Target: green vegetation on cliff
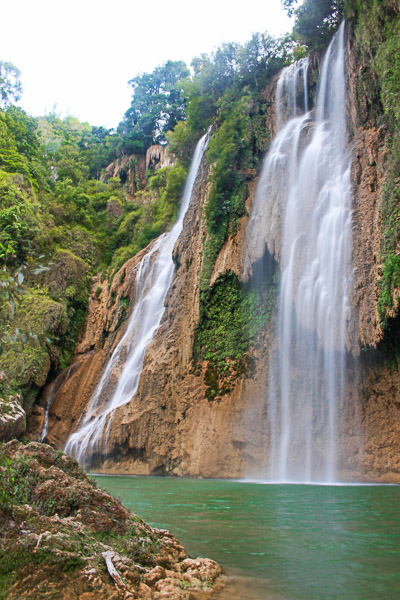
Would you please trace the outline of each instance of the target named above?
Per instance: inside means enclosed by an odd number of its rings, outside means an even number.
[[[130,258],[146,246],[156,237],[171,227],[176,218],[179,207],[179,203],[186,179],[187,171],[181,164],[160,169],[148,179],[148,184],[146,188],[137,192],[126,205],[122,215],[118,219],[113,237],[109,239],[106,257],[110,281],[113,274]]]
[[[397,316],[400,299],[400,222],[399,217],[400,195],[400,72],[400,6],[395,0],[355,0],[347,2],[347,12],[354,25],[362,68],[358,80],[358,99],[360,120],[362,124],[369,122],[385,128],[385,141],[388,151],[385,158],[385,187],[382,200],[381,213],[382,240],[381,245],[382,275],[379,285],[380,292],[378,302],[378,306],[382,327],[387,327],[388,318]]]
[[[208,361],[204,376],[204,380],[207,387],[207,399],[215,400],[230,392],[241,375],[251,376],[253,369],[253,354],[255,346],[275,310],[277,289],[276,282],[276,275],[271,272],[270,277],[264,279],[259,286],[242,285],[236,275],[229,271],[217,279],[213,286],[204,291],[202,299],[202,315],[196,331],[194,350],[194,358],[196,362],[203,360]]]

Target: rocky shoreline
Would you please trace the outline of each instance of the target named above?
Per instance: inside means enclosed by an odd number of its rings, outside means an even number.
[[[82,470],[74,459],[44,444],[33,442],[25,445],[13,439],[0,447],[0,598],[6,600],[37,600],[41,599],[86,600],[110,599],[114,600],[141,599],[197,600],[210,597],[224,586],[225,579],[218,564],[207,558],[190,558],[181,544],[170,532],[151,527],[111,496],[100,489]]]

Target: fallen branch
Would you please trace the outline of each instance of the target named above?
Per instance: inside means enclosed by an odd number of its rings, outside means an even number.
[[[123,581],[121,577],[113,564],[112,559],[114,552],[110,551],[102,553],[102,557],[104,558],[109,574],[114,581],[121,589],[125,589],[126,585]]]

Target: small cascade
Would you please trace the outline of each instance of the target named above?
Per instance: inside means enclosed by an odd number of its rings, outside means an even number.
[[[58,393],[62,387],[79,367],[80,363],[81,362],[77,361],[64,370],[52,383],[49,387],[49,391],[47,393],[46,406],[44,414],[44,419],[42,429],[40,435],[40,441],[44,442],[49,432],[50,412],[52,406],[55,400]]]
[[[351,247],[351,158],[347,141],[345,104],[344,41],[344,23],[329,46],[323,61],[315,111],[308,112],[307,61],[299,61],[282,72],[277,89],[277,134],[264,164],[247,233],[245,268],[249,276],[254,261],[262,257],[266,247],[280,261],[281,275],[276,331],[277,348],[270,356],[268,382],[270,479],[274,481],[331,482],[337,479],[340,422],[345,394],[345,366],[349,309],[348,298],[351,281],[350,257]]]
[[[246,242],[244,262],[245,275],[249,276],[252,271],[252,265],[263,256],[267,245],[272,255],[279,257],[281,248],[283,217],[285,210],[285,203],[297,176],[299,147],[304,138],[304,133],[309,124],[311,116],[308,112],[307,85],[308,57],[295,63],[284,69],[278,81],[276,95],[276,103],[277,134],[265,159],[255,196],[246,235]]]
[[[276,107],[276,123],[277,131],[281,130],[284,124],[299,113],[307,113],[308,109],[307,80],[309,61],[308,57],[296,62],[283,70],[277,84],[276,97],[275,103]]]
[[[57,392],[56,392],[54,388],[54,383],[52,386],[51,394],[50,392],[50,397],[45,409],[44,418],[42,429],[40,435],[40,442],[44,442],[48,434],[49,430],[49,418],[50,410],[55,398]]]
[[[106,368],[92,398],[88,409],[77,429],[69,438],[64,449],[81,463],[89,463],[94,452],[106,452],[108,445],[108,435],[114,412],[121,406],[131,401],[137,390],[147,348],[159,327],[165,308],[165,299],[173,278],[174,266],[172,254],[174,246],[183,228],[183,221],[191,200],[194,186],[208,141],[208,133],[197,144],[183,195],[178,219],[171,231],[159,237],[138,265],[135,282],[135,306],[128,322],[125,334],[114,350]]]

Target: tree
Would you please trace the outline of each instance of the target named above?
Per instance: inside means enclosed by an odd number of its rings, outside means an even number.
[[[22,92],[22,86],[19,79],[20,75],[20,70],[11,63],[10,62],[0,61],[0,105],[4,108],[8,107],[13,101],[16,102],[21,98]]]
[[[344,4],[343,0],[304,0],[303,4],[297,8],[293,7],[299,0],[281,0],[283,6],[290,16],[294,14],[296,18],[293,33],[295,38],[309,47],[314,48],[325,44],[329,39],[338,27],[343,16]]]
[[[87,179],[89,168],[85,163],[81,153],[79,152],[79,148],[76,144],[66,143],[68,144],[63,144],[57,154],[56,166],[57,176],[60,180],[69,179],[74,185],[78,185]]]
[[[189,71],[183,61],[168,61],[165,65],[157,67],[152,73],[143,73],[128,81],[133,90],[131,106],[125,114],[124,119],[118,127],[118,131],[124,139],[124,149],[129,153],[136,151],[145,151],[152,143],[165,143],[165,132],[172,130],[179,121],[185,118],[185,99],[180,81],[189,76]]]
[[[37,214],[38,205],[34,202],[34,197],[28,185],[24,184],[23,177],[19,174],[12,174],[0,169],[0,248],[5,254],[4,256],[10,261],[12,258],[18,265],[24,260],[34,246],[35,238],[39,229],[39,220]],[[0,265],[2,261],[2,257],[0,255]]]
[[[48,175],[47,166],[43,158],[43,149],[37,134],[37,120],[29,116],[19,107],[12,105],[4,111],[0,110],[0,168],[10,173],[19,173],[36,188],[40,185],[44,183]]]
[[[292,43],[288,37],[280,38],[276,39],[266,33],[253,33],[252,38],[238,50],[238,71],[236,79],[236,87],[242,89],[248,84],[255,91],[264,88],[271,76],[276,73],[285,66],[287,60],[290,59]]]
[[[298,0],[281,0],[281,4],[282,6],[286,11],[289,17],[293,16],[293,14],[295,11],[295,4],[297,4]]]
[[[92,126],[89,131],[84,131],[81,139],[78,145],[89,168],[89,177],[92,178],[99,179],[101,174],[102,169],[106,167],[112,160],[114,158],[113,151],[108,142],[112,131],[101,127]]]

